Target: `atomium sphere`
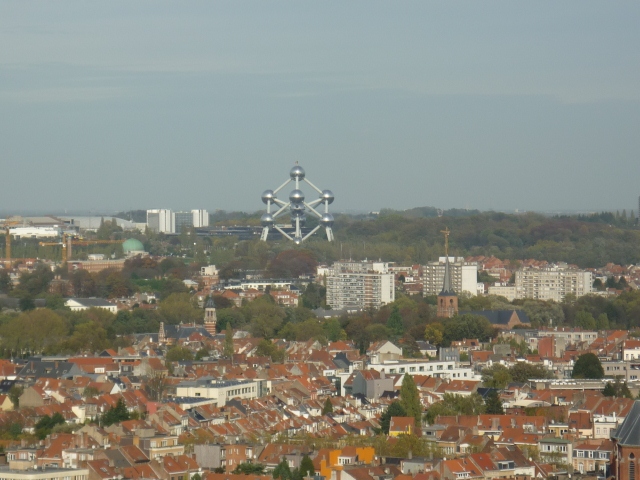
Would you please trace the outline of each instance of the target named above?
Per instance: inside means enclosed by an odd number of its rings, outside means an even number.
[[[301,166],[297,165],[290,170],[290,175],[291,179],[295,180],[297,177],[300,181],[301,180],[305,178],[305,172],[304,170]]]
[[[274,218],[271,214],[267,213],[266,213],[261,216],[261,222],[263,226],[273,226],[275,222]]]
[[[334,218],[331,214],[327,213],[324,213],[321,218],[320,221],[321,224],[326,227],[330,227],[332,226],[334,222]]]
[[[295,236],[293,240],[296,245],[300,245],[302,242],[302,238],[299,236]]]
[[[262,199],[263,203],[267,204],[269,200],[270,201],[273,202],[273,200],[277,198],[273,191],[274,190],[265,190],[262,195]]]
[[[297,189],[296,189],[291,192],[289,196],[289,200],[293,203],[300,203],[304,202],[305,198],[304,194],[301,190]]]
[[[333,203],[334,199],[334,196],[331,190],[323,190],[320,196],[321,199],[329,204]]]

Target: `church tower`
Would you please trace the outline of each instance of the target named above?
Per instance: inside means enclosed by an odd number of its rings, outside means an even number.
[[[204,319],[204,326],[206,330],[211,336],[215,336],[217,332],[216,329],[217,320],[216,309],[215,304],[211,295],[209,295],[204,307],[205,312]]]
[[[442,233],[445,235],[445,270],[442,290],[437,298],[437,316],[443,318],[450,318],[454,316],[458,313],[458,297],[451,284],[451,276],[448,249],[448,239],[450,232],[447,227]]]

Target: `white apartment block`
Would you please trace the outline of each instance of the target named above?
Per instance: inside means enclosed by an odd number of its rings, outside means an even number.
[[[568,267],[565,263],[541,268],[528,267],[515,272],[515,276],[516,294],[517,298],[528,298],[544,300],[553,300],[560,303],[568,293],[580,297],[591,293],[593,280],[591,272]]]
[[[329,273],[339,273],[343,272],[356,273],[381,273],[385,274],[390,272],[389,262],[379,262],[357,261],[341,261],[339,262],[335,262],[329,270]]]
[[[478,266],[476,262],[465,262],[463,257],[449,257],[449,263],[452,287],[457,294],[465,292],[475,296],[477,293],[477,282]],[[424,267],[423,286],[423,292],[425,296],[430,295],[438,295],[441,291],[443,286],[446,257],[441,257],[436,261],[427,263]]]
[[[209,214],[207,210],[191,210],[193,221],[193,227],[197,228],[209,226]]]
[[[265,280],[245,281],[241,282],[240,287],[243,290],[252,290],[250,289],[258,290],[264,292],[268,287],[273,290],[284,290],[288,291],[291,290],[292,283],[291,281],[274,279],[272,280],[268,279],[264,279]]]
[[[147,227],[152,231],[158,233],[176,233],[175,222],[175,215],[171,210],[163,209],[153,209],[151,210],[147,210]]]
[[[493,295],[505,297],[509,302],[513,301],[516,297],[516,289],[515,285],[505,285],[497,283],[496,284],[488,287],[488,294]]]
[[[326,289],[327,303],[331,308],[339,310],[344,309],[367,309],[372,308],[376,309],[395,300],[395,288],[394,275],[390,273],[362,273],[342,272],[332,274],[326,278]]]
[[[640,340],[625,340],[623,344],[623,360],[640,360]]]
[[[238,380],[220,381],[209,378],[204,378],[193,381],[186,381],[182,382],[176,386],[176,397],[187,397],[191,398],[196,397],[215,400],[215,405],[221,407],[234,398],[241,400],[259,398],[261,390],[259,382],[248,380]]]
[[[564,339],[565,345],[574,344],[578,342],[585,342],[589,344],[593,343],[598,337],[598,332],[594,331],[584,331],[569,329],[563,329],[548,330],[538,330],[538,337],[547,337],[551,336],[557,339]]]
[[[439,361],[417,360],[387,360],[380,363],[370,363],[367,368],[392,375],[396,374],[425,375],[447,379],[476,380],[480,380],[480,375],[476,376],[471,368],[459,366],[456,361]]]

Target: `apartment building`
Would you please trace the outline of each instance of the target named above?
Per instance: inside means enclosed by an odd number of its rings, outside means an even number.
[[[153,209],[151,210],[147,210],[147,227],[152,231],[158,233],[176,233],[175,216],[171,210],[165,209]]]
[[[477,295],[477,282],[478,266],[476,262],[465,262],[464,257],[449,257],[449,265],[452,289],[457,293],[467,292],[472,295]],[[423,268],[423,293],[425,296],[430,295],[438,295],[442,289],[445,273],[446,257],[441,257],[436,261],[427,263]]]
[[[230,399],[239,399],[241,400],[259,398],[262,394],[261,381],[243,380],[236,380],[220,381],[210,378],[202,378],[197,380],[180,382],[176,387],[176,397],[198,397],[215,400],[215,404],[220,407],[225,405]]]
[[[537,299],[546,301],[551,300],[561,302],[567,294],[572,294],[578,297],[591,293],[593,281],[591,272],[585,271],[570,267],[564,263],[540,268],[534,267],[527,267],[515,272],[516,297]]]
[[[342,272],[330,275],[327,279],[327,304],[336,310],[347,309],[376,309],[395,300],[395,290],[394,277],[392,273],[378,273],[372,272],[366,273]]]

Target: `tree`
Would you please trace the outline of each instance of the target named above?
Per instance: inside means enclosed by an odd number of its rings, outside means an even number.
[[[578,357],[573,369],[572,378],[595,379],[600,379],[604,377],[604,370],[598,357],[592,353],[587,353]]]
[[[83,391],[82,396],[86,399],[98,396],[100,392],[97,388],[90,386],[86,386]]]
[[[633,399],[633,396],[626,382],[622,382],[618,379],[616,379],[615,383],[607,382],[602,392],[604,396],[611,397],[622,397],[626,398]]]
[[[147,381],[145,385],[145,390],[148,394],[150,398],[155,401],[161,401],[164,393],[168,386],[167,378],[162,374],[154,370],[150,377]]]
[[[596,321],[590,313],[585,311],[579,311],[576,315],[574,322],[574,326],[580,327],[586,330],[592,330],[596,328]]]
[[[488,414],[499,415],[503,415],[504,413],[503,405],[498,392],[496,389],[491,389],[487,395],[485,399],[485,413]]]
[[[415,428],[419,429],[421,425],[422,415],[423,411],[419,393],[412,375],[405,374],[402,383],[400,391],[400,403],[406,413],[406,416],[411,416],[415,418]]]
[[[280,252],[270,264],[268,270],[272,278],[296,278],[302,275],[310,275],[315,274],[317,266],[317,262],[313,253],[309,250],[292,249]]]
[[[432,404],[425,415],[425,420],[431,425],[438,416],[465,415],[476,415],[484,412],[484,402],[482,398],[479,394],[475,393],[468,396],[464,396],[452,394],[444,394],[442,401]]]
[[[119,398],[115,406],[110,408],[102,417],[102,421],[103,425],[107,426],[124,421],[130,419],[130,414],[122,398]]]
[[[425,331],[425,340],[431,344],[436,346],[440,346],[442,344],[444,336],[443,331],[444,333],[444,326],[440,323],[433,323],[426,326]]]
[[[381,430],[384,434],[388,435],[390,426],[390,421],[392,417],[403,417],[407,416],[407,413],[399,401],[393,401],[389,406],[383,413],[380,418],[380,426]]]
[[[315,476],[315,470],[313,462],[309,456],[305,454],[302,459],[300,465],[299,470],[301,477],[311,477]]]
[[[223,357],[231,359],[233,356],[234,352],[233,331],[230,322],[227,322],[225,333],[225,338],[223,350]]]
[[[8,393],[10,399],[13,405],[14,409],[18,409],[19,407],[19,398],[22,394],[24,390],[23,389],[23,388],[19,386],[14,384],[10,389]]]
[[[278,363],[283,362],[285,354],[284,350],[277,348],[277,346],[270,341],[263,338],[258,344],[256,351],[256,356],[265,356],[270,357],[273,362]]]
[[[196,351],[195,360],[201,360],[204,358],[209,356],[209,350],[203,347],[197,352]]]
[[[33,310],[36,308],[34,299],[30,296],[27,295],[20,298],[19,302],[19,306],[20,310],[24,312]]]
[[[329,396],[327,398],[324,404],[322,412],[322,415],[326,415],[333,412],[333,405]]]
[[[56,350],[60,343],[68,332],[68,325],[64,318],[49,309],[42,308],[32,311],[24,312],[18,316],[12,318],[6,323],[0,327],[0,334],[2,341],[4,347],[19,354],[25,349],[34,352],[42,353],[45,349]]]
[[[193,361],[193,353],[188,348],[180,346],[174,346],[168,350],[165,356],[166,365],[169,366],[172,362],[185,361]]]
[[[173,293],[159,303],[159,313],[163,316],[167,323],[172,324],[202,322],[203,318],[202,311],[194,305],[190,296],[188,293]]]
[[[255,475],[263,475],[265,467],[263,464],[257,463],[248,462],[244,462],[237,465],[235,469],[232,473],[234,474]]]
[[[612,383],[611,382],[607,382],[602,392],[603,395],[609,397],[615,397],[616,395],[616,391]]]
[[[292,480],[292,473],[287,461],[284,457],[281,462],[276,466],[272,473],[273,479],[288,480]]]
[[[8,293],[12,290],[13,286],[11,279],[11,278],[8,271],[3,269],[0,273],[0,293]]]
[[[512,376],[509,369],[503,365],[497,363],[482,370],[482,382],[485,387],[499,389],[504,389],[512,380]]]
[[[109,346],[109,342],[105,328],[97,322],[93,321],[89,321],[76,325],[73,335],[65,342],[68,350],[72,352],[79,352],[83,351],[96,352],[102,351]]]
[[[40,440],[44,440],[51,432],[56,425],[65,424],[65,419],[60,413],[56,413],[52,416],[46,415],[41,418],[35,425],[35,434]]]
[[[514,382],[525,383],[529,381],[529,379],[537,379],[554,378],[553,373],[540,365],[533,365],[522,362],[518,362],[508,370]]]
[[[404,327],[401,314],[397,305],[394,305],[392,308],[391,313],[387,321],[386,326],[394,336],[398,337],[402,335],[404,331]]]

